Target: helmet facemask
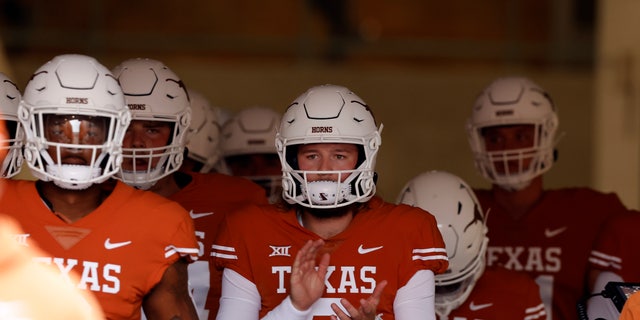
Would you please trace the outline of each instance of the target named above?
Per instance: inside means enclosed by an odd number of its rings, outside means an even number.
[[[6,149],[6,154],[4,159],[0,168],[0,178],[10,178],[16,175],[21,171],[23,160],[23,150],[25,135],[21,124],[15,119],[10,120],[5,116],[4,123],[6,126],[9,136],[7,140],[1,142],[0,150],[2,148],[4,154]]]
[[[332,208],[343,207],[370,198],[375,192],[375,174],[372,169],[373,163],[364,159],[375,159],[376,149],[374,154],[362,155],[366,152],[362,145],[358,145],[358,161],[355,169],[351,170],[318,171],[300,170],[296,160],[298,146],[292,146],[288,148],[289,154],[285,151],[284,156],[287,161],[286,166],[283,162],[283,176],[284,200],[295,202],[309,208]],[[309,175],[328,175],[337,176],[336,180],[323,180],[309,181]]]
[[[130,114],[126,108],[121,88],[108,70],[93,58],[87,56],[70,54],[57,56],[38,69],[30,79],[18,109],[18,117],[25,131],[24,158],[36,178],[45,181],[52,181],[58,186],[65,189],[78,190],[106,181],[118,171],[122,161],[121,148],[125,130],[130,122]]]
[[[37,139],[28,139],[24,155],[26,160],[31,164],[33,175],[45,181],[52,181],[61,188],[72,190],[84,190],[93,184],[102,183],[116,172],[122,160],[119,147],[109,141],[113,141],[116,130],[115,115],[111,117],[103,116],[88,116],[72,114],[63,114],[58,110],[56,114],[51,114],[44,108],[34,107],[30,122],[32,126],[28,132],[34,132]]]
[[[173,122],[167,122],[160,122],[171,127],[168,141],[166,145],[158,147],[134,147],[123,148],[123,162],[121,172],[118,173],[118,177],[124,182],[139,189],[146,190],[150,189],[157,181],[179,169],[182,164],[184,155],[184,147],[177,146],[171,142],[180,139],[180,135],[184,135],[184,132],[180,132],[179,126]]]
[[[0,178],[11,178],[20,172],[23,161],[22,150],[24,142],[24,131],[17,117],[17,111],[21,98],[20,92],[16,84],[3,73],[0,72],[0,120],[4,120],[5,131],[6,135],[0,143],[0,149],[4,155],[4,159],[0,168]]]
[[[311,87],[290,105],[282,118],[280,128],[276,136],[276,148],[281,160],[283,176],[283,199],[290,204],[296,203],[305,207],[327,209],[347,206],[353,203],[365,203],[374,196],[376,189],[375,163],[381,140],[382,125],[377,129],[372,112],[365,102],[345,87],[330,85]],[[307,144],[350,144],[358,147],[358,161],[353,169],[338,171],[301,171],[296,160],[299,147]],[[327,174],[340,177],[336,182],[310,182],[308,178],[310,174]]]
[[[531,146],[527,147],[490,151],[486,144],[486,137],[487,133],[492,127],[477,128],[479,150],[485,150],[482,152],[474,153],[474,155],[478,170],[486,177],[494,183],[507,190],[516,191],[526,188],[534,178],[548,171],[552,167],[554,160],[554,152],[557,141],[552,141],[554,134],[549,132],[549,126],[539,124],[525,124],[513,125],[525,128],[530,127],[533,133],[533,137]]]

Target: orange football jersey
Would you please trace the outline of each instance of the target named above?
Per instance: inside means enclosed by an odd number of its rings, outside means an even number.
[[[39,262],[57,267],[63,275],[74,273],[80,278],[73,283],[79,288],[89,290],[95,295],[108,319],[132,319],[139,318],[143,298],[160,280],[165,270],[182,256],[197,259],[198,248],[194,235],[193,222],[187,213],[179,204],[149,192],[137,190],[118,181],[113,191],[92,213],[73,223],[66,223],[50,210],[41,199],[33,181],[16,180],[12,181],[6,180],[8,184],[0,201],[0,207],[3,212],[17,219],[25,232],[15,236],[23,245],[32,246],[37,243],[48,254],[34,258]]]
[[[476,283],[475,287],[464,303],[449,314],[449,319],[462,320],[486,319],[541,320],[547,318],[544,306],[539,293],[538,286],[534,280],[525,273],[513,271],[500,267],[488,267]]]
[[[377,196],[368,203],[368,208],[357,213],[348,228],[341,233],[325,241],[325,246],[319,253],[318,258],[325,252],[330,253],[331,259],[326,282],[327,287],[324,296],[312,306],[314,316],[322,317],[334,314],[329,305],[341,298],[346,298],[355,306],[360,306],[360,299],[366,299],[372,294],[377,282],[387,280],[388,284],[383,293],[377,311],[386,320],[394,319],[393,304],[397,290],[406,284],[418,270],[429,269],[436,274],[444,272],[448,265],[444,243],[436,225],[435,218],[419,208],[385,203]],[[309,239],[318,239],[317,235],[301,226],[293,209],[285,212],[275,206],[250,206],[226,216],[214,247],[214,262],[219,266],[232,269],[255,284],[260,294],[262,306],[260,313],[260,318],[273,309],[287,297],[291,268],[297,252]]]
[[[535,278],[540,288],[540,295],[553,319],[574,319],[578,317],[576,304],[585,292],[586,284],[587,263],[594,239],[605,221],[616,214],[626,214],[627,210],[615,194],[605,194],[586,188],[567,188],[544,191],[541,198],[531,210],[519,219],[514,219],[505,209],[496,203],[490,190],[475,190],[482,207],[488,214],[487,220],[489,243],[487,254],[487,265],[503,266],[508,269],[526,272]]]
[[[192,178],[191,182],[169,198],[179,203],[188,211],[195,224],[195,233],[199,246],[199,260],[189,266],[189,281],[192,294],[200,319],[215,319],[218,308],[221,291],[222,271],[215,268],[211,259],[211,249],[216,232],[224,214],[250,203],[257,204],[267,204],[268,200],[263,188],[247,179],[216,173],[205,174],[197,173],[188,173]]]

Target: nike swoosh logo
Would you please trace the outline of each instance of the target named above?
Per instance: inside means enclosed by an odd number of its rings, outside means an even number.
[[[560,234],[566,230],[568,228],[566,227],[562,227],[557,229],[552,230],[548,228],[545,229],[544,233],[546,238],[552,238]]]
[[[214,212],[196,213],[192,212],[194,211],[192,209],[189,213],[192,219],[202,218],[200,217],[208,216],[214,214]]]
[[[360,245],[358,248],[358,253],[361,254],[366,254],[380,249],[384,247],[383,246],[368,248],[364,248],[363,245]]]
[[[109,250],[126,246],[132,243],[132,241],[116,242],[112,243],[108,237],[105,241],[104,246],[107,250]]]
[[[469,308],[471,311],[475,311],[487,308],[492,306],[493,304],[494,303],[479,304],[477,305],[472,301],[469,306]]]

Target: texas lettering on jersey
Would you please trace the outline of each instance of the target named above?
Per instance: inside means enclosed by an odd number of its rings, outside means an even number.
[[[562,248],[558,247],[528,247],[522,246],[518,247],[502,246],[489,246],[487,250],[487,266],[498,265],[512,270],[545,273],[556,273],[560,271],[562,267]]]
[[[327,274],[325,280],[326,294],[343,293],[352,293],[356,294],[361,293],[371,294],[375,288],[376,282],[375,276],[377,270],[376,266],[364,266],[360,267],[350,266],[332,266],[330,265],[327,270]],[[286,285],[290,279],[284,277],[291,274],[291,266],[272,266],[272,273],[277,277],[278,285],[275,292],[280,294],[287,293]]]
[[[53,257],[35,257],[34,260],[40,263],[57,266],[62,275],[68,280],[71,281],[70,273],[73,272],[80,277],[76,285],[80,289],[111,294],[116,294],[120,292],[120,287],[121,281],[119,277],[122,271],[122,266],[115,264],[102,264],[97,261],[84,261],[76,259]]]

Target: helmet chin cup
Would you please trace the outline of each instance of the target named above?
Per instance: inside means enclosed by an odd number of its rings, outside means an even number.
[[[47,172],[52,176],[57,178],[53,179],[54,184],[64,189],[73,190],[81,190],[86,189],[91,186],[94,182],[88,182],[100,176],[101,172],[101,167],[93,168],[89,166],[79,165],[62,164],[62,165],[47,165]]]
[[[314,181],[307,183],[307,187],[302,189],[304,198],[305,196],[312,205],[318,205],[322,206],[329,205],[337,205],[345,200],[351,192],[351,188],[350,184],[341,184],[335,181]]]

